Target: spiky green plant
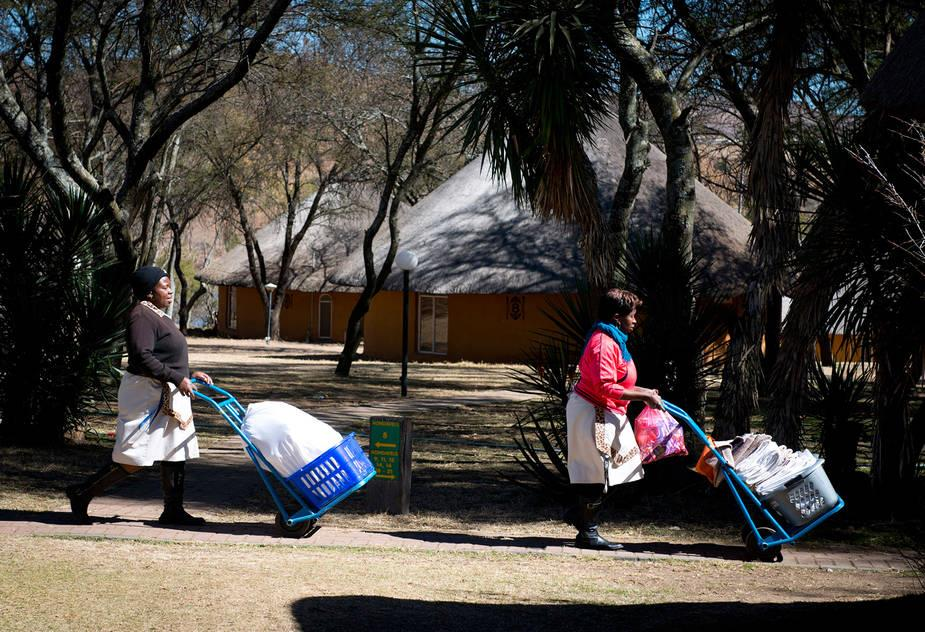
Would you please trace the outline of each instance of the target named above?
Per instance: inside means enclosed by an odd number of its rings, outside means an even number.
[[[128,297],[112,252],[104,212],[80,193],[62,197],[46,189],[21,163],[8,160],[3,163],[0,185],[0,338],[5,342],[0,348],[0,442],[33,445],[62,443],[67,432],[82,426],[87,411],[105,395],[107,384],[112,384],[114,361],[118,360]]]
[[[718,373],[722,364],[722,347],[708,355],[707,351],[723,338],[730,326],[730,312],[705,280],[701,261],[684,262],[663,246],[661,238],[654,234],[646,234],[631,240],[622,273],[624,286],[644,300],[640,311],[640,322],[630,342],[641,383],[649,387],[658,388],[663,397],[685,409],[696,418],[702,418],[706,376]],[[693,296],[698,298],[694,310],[682,302]]]
[[[461,90],[466,96],[459,105],[465,126],[464,144],[466,149],[480,149],[492,173],[500,180],[510,177],[513,194],[540,218],[562,220],[582,227],[587,263],[592,274],[602,275],[606,267],[604,252],[591,247],[603,230],[596,177],[586,151],[596,128],[613,110],[616,97],[615,58],[592,28],[607,12],[599,4],[585,0],[436,0],[425,3],[432,26],[429,39],[433,70],[439,73],[450,67],[459,73]]]
[[[822,423],[821,434],[822,453],[826,460],[826,471],[834,484],[839,486],[853,475],[857,466],[858,445],[865,433],[865,418],[870,402],[866,392],[872,377],[870,368],[855,363],[837,362],[833,364],[830,374],[826,375],[823,366],[817,361],[810,376],[810,411],[820,418]]]

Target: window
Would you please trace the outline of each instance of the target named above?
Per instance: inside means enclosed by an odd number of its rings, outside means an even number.
[[[448,354],[448,305],[446,296],[437,296],[421,295],[419,299],[418,338],[418,351],[423,353]]]
[[[236,330],[237,324],[236,287],[230,286],[232,287],[228,287],[227,294],[225,319],[226,325],[229,330]]]
[[[319,301],[319,339],[330,339],[332,330],[332,298],[328,295],[322,295]]]

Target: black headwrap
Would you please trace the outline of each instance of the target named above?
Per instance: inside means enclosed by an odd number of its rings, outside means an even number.
[[[169,276],[165,269],[155,266],[144,266],[135,271],[131,277],[131,286],[136,299],[144,299],[147,295],[162,278]]]

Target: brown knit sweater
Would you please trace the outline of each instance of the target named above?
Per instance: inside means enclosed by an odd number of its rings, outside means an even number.
[[[127,370],[134,374],[150,377],[165,382],[171,382],[178,386],[184,378],[189,377],[188,347],[185,338],[170,318],[158,314],[139,302],[130,309],[128,316],[127,338],[128,360]]]

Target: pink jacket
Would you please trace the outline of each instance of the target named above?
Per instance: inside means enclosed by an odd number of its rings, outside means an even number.
[[[574,387],[575,392],[591,403],[625,416],[629,401],[620,399],[625,389],[635,386],[637,375],[634,361],[624,361],[618,343],[601,331],[594,331],[579,362],[580,381]]]

